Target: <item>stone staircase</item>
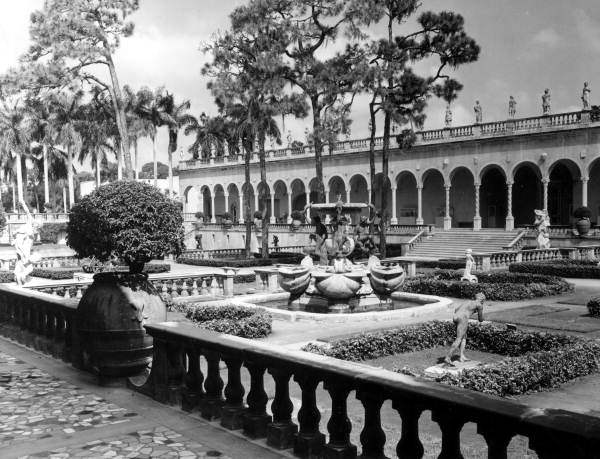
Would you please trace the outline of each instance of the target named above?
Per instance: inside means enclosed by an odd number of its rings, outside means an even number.
[[[505,231],[501,229],[483,229],[479,231],[474,231],[471,229],[453,229],[446,231],[440,230],[423,238],[407,255],[413,257],[417,257],[433,259],[464,257],[466,249],[470,248],[475,252],[496,252],[501,251],[518,235],[518,231]]]

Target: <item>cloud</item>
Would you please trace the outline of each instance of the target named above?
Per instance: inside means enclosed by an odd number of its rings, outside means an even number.
[[[595,52],[600,52],[600,19],[595,19],[586,12],[580,9],[579,9],[574,12],[575,26],[581,42],[591,50]]]
[[[563,40],[556,30],[552,28],[546,28],[541,30],[534,35],[532,39],[533,44],[539,45],[551,48],[558,48],[562,44]]]

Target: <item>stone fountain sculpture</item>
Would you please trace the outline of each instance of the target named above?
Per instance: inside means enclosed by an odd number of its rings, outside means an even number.
[[[341,313],[356,310],[362,311],[381,307],[382,300],[388,301],[391,293],[399,289],[405,278],[404,270],[399,266],[383,266],[376,256],[372,255],[367,266],[353,263],[347,258],[355,249],[355,239],[350,233],[349,226],[353,213],[358,221],[359,214],[370,206],[358,203],[343,203],[339,197],[336,203],[307,205],[311,212],[330,212],[333,216],[331,225],[333,230],[325,242],[329,262],[327,266],[315,266],[305,257],[300,266],[279,267],[279,281],[282,288],[290,293],[288,308],[294,310],[305,309],[317,312]]]
[[[535,219],[533,224],[535,229],[537,232],[537,249],[546,249],[550,248],[550,239],[548,227],[550,226],[550,220],[548,215],[545,210],[539,210],[534,210],[535,215]]]

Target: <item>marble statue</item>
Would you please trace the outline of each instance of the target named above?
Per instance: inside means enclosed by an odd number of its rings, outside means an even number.
[[[291,131],[288,130],[287,135],[287,147],[290,148],[292,144],[293,139],[292,136]]]
[[[463,275],[461,278],[461,281],[465,281],[473,283],[477,283],[478,281],[477,277],[471,273],[471,272],[475,265],[474,259],[472,255],[472,249],[466,249],[466,263]]]
[[[305,257],[301,260],[300,265],[305,268],[311,269],[314,267],[314,263],[311,256],[311,252],[313,252],[313,251],[312,247],[308,246],[306,247],[305,247],[303,251],[305,255]]]
[[[368,254],[371,249],[375,247],[374,241],[369,229],[375,218],[375,207],[370,203],[370,213],[369,217],[362,215],[359,222],[356,226],[354,232],[354,236],[355,246],[358,256],[364,256]]]
[[[516,114],[516,107],[517,103],[513,96],[511,95],[509,98],[508,112],[509,118],[515,118]]]
[[[545,89],[544,93],[542,96],[542,105],[543,115],[549,115],[551,112],[551,98],[550,91],[549,89]]]
[[[588,86],[588,82],[584,82],[584,86],[582,90],[582,94],[581,98],[583,106],[583,110],[588,110],[590,109],[589,100],[589,94],[591,91]]]
[[[550,225],[550,221],[546,211],[536,209],[534,211],[535,215],[535,219],[533,224],[537,233],[537,249],[546,249],[550,248],[550,240],[548,228]]]
[[[328,261],[327,250],[325,243],[328,237],[327,230],[326,226],[322,223],[321,218],[318,214],[311,218],[308,213],[311,205],[309,204],[304,208],[305,217],[307,224],[313,224],[315,227],[315,233],[311,235],[314,239],[315,243],[315,247],[314,252],[319,258],[318,265],[328,265]]]
[[[26,222],[17,231],[13,243],[16,251],[17,259],[14,271],[15,280],[18,285],[24,285],[27,281],[27,277],[33,271],[34,265],[40,259],[39,254],[32,254],[31,251],[35,238],[39,228],[32,216],[25,202],[20,199],[20,203],[26,214]]]
[[[445,125],[446,127],[450,127],[452,124],[452,111],[450,107],[450,104],[447,104],[445,114]]]
[[[477,312],[479,322],[483,322],[483,310],[485,299],[485,295],[482,293],[477,293],[475,297],[475,301],[470,301],[459,306],[455,309],[454,314],[453,321],[456,327],[456,331],[457,335],[455,340],[452,344],[444,360],[445,363],[451,365],[455,365],[452,361],[452,357],[458,349],[460,351],[459,360],[461,363],[470,360],[465,357],[464,351],[466,346],[467,331],[470,317]]]
[[[474,105],[475,119],[475,124],[479,124],[482,123],[482,108],[479,101],[477,99],[475,106]]]

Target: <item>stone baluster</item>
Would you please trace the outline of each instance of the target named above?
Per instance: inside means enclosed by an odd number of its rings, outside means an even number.
[[[257,363],[247,361],[244,365],[248,370],[250,374],[250,390],[247,396],[246,401],[248,409],[243,418],[243,426],[244,434],[251,438],[263,438],[267,436],[267,427],[272,421],[272,417],[266,413],[266,407],[268,399],[264,386],[264,375],[266,367]]]
[[[179,296],[178,289],[177,280],[173,279],[171,282],[171,286],[170,287],[171,292],[170,293],[172,298],[180,297]]]
[[[167,399],[168,378],[169,374],[168,367],[168,356],[167,341],[153,337],[153,357],[150,381],[151,381],[151,396],[157,401],[162,402]]]
[[[168,295],[168,289],[167,284],[164,280],[162,283],[161,291],[164,295]]]
[[[424,448],[419,437],[419,428],[418,423],[423,409],[412,401],[397,398],[393,400],[392,406],[399,414],[401,418],[401,437],[397,445],[396,450],[397,455],[402,458],[419,459],[423,457],[424,453]]]
[[[197,286],[197,281],[194,277],[192,284],[191,296],[195,296],[199,295],[198,284]]]
[[[269,368],[268,372],[272,375],[275,382],[275,395],[271,407],[271,411],[273,415],[273,422],[268,425],[267,430],[267,444],[278,449],[286,449],[292,447],[295,434],[297,433],[297,425],[292,422],[291,417],[293,410],[293,404],[290,399],[289,390],[289,381],[291,376],[290,372],[284,369],[274,368]]]
[[[81,299],[83,295],[82,288],[82,287],[80,284],[77,288],[76,298],[79,299]]]
[[[71,298],[70,294],[70,290],[68,286],[64,288],[63,298],[67,299]]]
[[[203,277],[202,279],[201,286],[201,295],[208,295],[209,292],[208,291],[206,280],[207,279]]]
[[[184,297],[188,297],[190,294],[189,292],[190,288],[188,282],[189,279],[185,278],[181,280],[183,281],[182,282],[180,296]]]
[[[488,446],[488,459],[507,459],[507,448],[514,434],[513,432],[506,430],[504,426],[493,425],[485,423],[477,424],[477,432],[484,437]]]
[[[220,376],[220,371],[219,367],[220,357],[218,353],[213,351],[205,351],[204,353],[207,363],[207,376],[204,385],[205,391],[206,393],[201,402],[200,409],[202,417],[209,420],[213,420],[220,417],[223,403],[222,391],[224,384]]]
[[[196,349],[191,348],[186,350],[188,366],[184,379],[184,388],[182,394],[182,409],[186,411],[191,411],[197,407],[204,393],[202,386],[204,380],[204,376],[201,371],[200,364],[200,355]]]
[[[184,350],[177,344],[167,343],[164,347],[166,359],[164,370],[166,370],[166,385],[161,387],[159,392],[155,391],[155,399],[166,404],[177,405],[181,405],[181,391],[185,374],[184,355]]]
[[[331,379],[325,381],[324,388],[329,392],[332,404],[331,412],[331,416],[327,424],[327,428],[329,433],[329,441],[323,448],[324,457],[335,457],[352,458],[356,457],[357,451],[357,447],[350,442],[350,434],[352,426],[347,413],[347,399],[352,387],[346,380]]]
[[[432,420],[438,424],[442,433],[442,447],[438,459],[462,459],[463,457],[460,448],[460,433],[466,421],[459,418],[456,413],[452,413],[445,411],[434,411],[432,414]]]
[[[219,295],[218,294],[218,284],[216,278],[216,276],[211,276],[210,290],[210,294],[213,296]]]
[[[385,399],[381,392],[378,388],[370,386],[362,388],[356,392],[356,398],[361,401],[365,411],[364,426],[360,435],[360,439],[362,446],[362,451],[361,458],[370,459],[382,459],[386,458],[384,451],[386,436],[381,426],[381,408]]]
[[[227,384],[224,391],[225,397],[225,402],[222,408],[221,415],[221,425],[230,430],[237,430],[243,428],[243,416],[246,409],[243,402],[243,398],[245,390],[241,382],[241,372],[242,360],[237,357],[225,356],[223,359],[227,365],[228,373]]]
[[[294,375],[294,379],[299,385],[302,392],[302,402],[298,414],[299,430],[294,442],[294,454],[301,457],[317,457],[325,443],[325,435],[319,431],[319,423],[321,416],[316,401],[316,389],[320,381],[314,376],[304,373]]]

